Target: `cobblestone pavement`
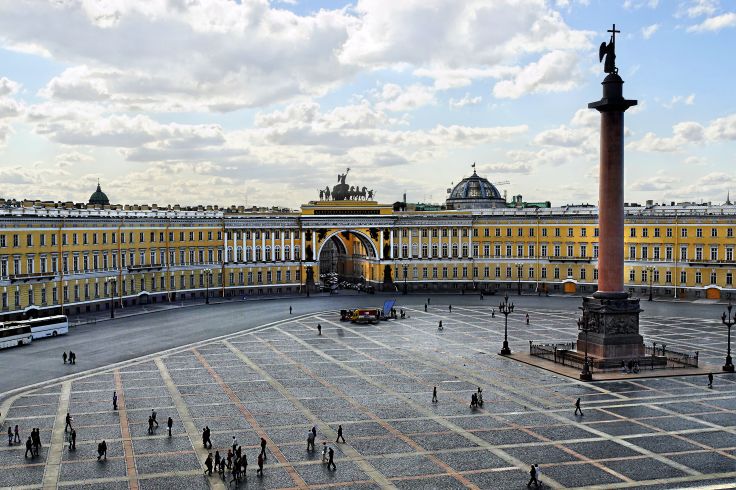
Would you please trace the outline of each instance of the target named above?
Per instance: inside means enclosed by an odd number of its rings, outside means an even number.
[[[658,488],[687,487],[732,488],[736,483],[736,376],[718,374],[711,390],[703,376],[640,379],[586,384],[498,356],[503,330],[503,316],[489,317],[489,306],[456,306],[451,313],[436,300],[428,310],[408,308],[409,319],[364,326],[338,322],[336,312],[307,315],[93,374],[83,375],[9,398],[2,408],[2,432],[18,423],[24,443],[32,427],[39,428],[43,445],[38,458],[24,458],[25,445],[0,445],[0,487],[31,488],[47,487],[156,489],[225,488],[231,482],[203,474],[202,427],[211,427],[213,450],[225,454],[234,434],[251,464],[241,488],[525,488],[530,463],[539,463],[544,485],[553,488]],[[701,361],[722,364],[726,330],[713,321],[651,317],[641,322],[647,339],[701,352]],[[574,311],[530,310],[531,324],[525,325],[523,308],[508,317],[512,349],[524,349],[528,340],[564,340],[575,335]],[[67,450],[63,418],[71,412],[78,435],[76,452]],[[269,442],[264,476],[256,476],[255,465],[261,436]],[[335,449],[336,471],[327,470],[318,451],[324,440]],[[469,409],[469,398],[479,385],[483,388],[484,408]],[[306,451],[307,431],[317,426],[317,451]],[[148,436],[148,416],[155,407],[161,427]],[[104,439],[108,444],[107,461],[97,462],[96,444]],[[573,403],[580,396],[585,416],[573,416]],[[335,443],[337,426],[343,426],[346,443]],[[168,438],[164,421],[174,418],[173,435]],[[118,411],[112,411],[112,391],[118,391]],[[439,402],[431,403],[432,386],[437,386]],[[316,323],[323,325],[322,336],[317,336]],[[445,330],[436,330],[441,318]]]

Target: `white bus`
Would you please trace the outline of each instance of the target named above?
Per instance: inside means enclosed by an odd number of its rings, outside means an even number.
[[[53,316],[27,320],[17,323],[22,324],[30,325],[34,341],[45,337],[55,337],[58,335],[63,335],[68,333],[68,318],[64,315]]]
[[[0,326],[0,349],[2,349],[24,345],[32,343],[33,335],[31,331],[31,327],[28,325],[14,325],[12,326]]]

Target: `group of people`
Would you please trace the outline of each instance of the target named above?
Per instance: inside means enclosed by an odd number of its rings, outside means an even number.
[[[242,446],[238,445],[236,437],[233,436],[232,446],[228,451],[226,458],[220,455],[219,450],[215,452],[214,458],[210,451],[204,462],[205,468],[204,473],[211,476],[215,471],[225,482],[225,478],[226,469],[230,470],[232,475],[232,479],[230,483],[239,483],[246,474],[248,463],[247,455],[242,450]],[[261,438],[261,450],[257,458],[258,468],[256,474],[262,477],[264,463],[267,457],[266,446],[267,448],[267,442],[265,438]],[[210,429],[206,426],[203,430],[203,440],[205,448],[211,449],[212,445],[210,439]]]
[[[635,374],[639,373],[640,369],[639,362],[635,360],[630,360],[626,362],[622,360],[621,363],[621,372],[624,374],[630,374],[634,373]]]
[[[68,352],[64,351],[62,357],[64,364],[67,364],[67,360],[69,365],[70,364],[76,364],[76,353],[70,350],[68,354],[66,353]]]
[[[31,458],[39,456],[39,451],[42,446],[40,438],[40,428],[33,428],[31,433],[26,442],[26,451],[24,457],[28,457],[29,451]],[[19,434],[18,430],[18,426],[16,424],[15,429],[16,430],[15,434],[18,435],[18,442],[20,442]]]
[[[336,470],[336,466],[334,462],[334,451],[332,447],[327,446],[327,442],[323,440],[322,455],[322,463],[327,465],[328,469]],[[316,426],[313,426],[309,432],[307,438],[307,451],[315,451],[315,443],[317,432]],[[342,432],[342,426],[340,425],[338,429],[338,434],[336,442],[338,442],[341,438],[344,443],[345,441]]]
[[[479,386],[476,392],[471,395],[471,400],[470,407],[473,408],[482,407],[483,405],[483,401],[482,390]]]
[[[8,435],[8,445],[11,446],[15,443],[16,444],[20,444],[21,442],[19,431],[19,426],[15,424],[15,431],[13,431],[13,430],[9,424],[7,433]]]

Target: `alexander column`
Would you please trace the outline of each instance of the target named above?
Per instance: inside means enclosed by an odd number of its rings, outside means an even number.
[[[628,108],[637,104],[637,100],[626,100],[622,94],[623,82],[615,65],[615,37],[617,32],[614,24],[612,29],[607,31],[611,33],[610,43],[601,43],[599,52],[601,62],[605,56],[604,72],[608,74],[603,81],[603,97],[598,101],[590,103],[588,107],[599,111],[601,115],[599,194],[599,229],[598,290],[592,296],[583,299],[583,317],[581,321],[587,331],[585,337],[582,332],[578,337],[578,353],[585,349],[586,337],[588,351],[593,358],[593,362],[601,367],[614,365],[622,360],[636,359],[644,354],[643,338],[639,333],[639,299],[629,299],[624,287],[624,113]],[[585,368],[581,378],[586,379]]]

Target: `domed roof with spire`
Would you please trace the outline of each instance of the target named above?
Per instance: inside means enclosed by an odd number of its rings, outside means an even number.
[[[98,179],[96,191],[91,195],[89,200],[89,204],[96,205],[108,205],[110,204],[109,200],[107,196],[101,189],[100,183]]]
[[[506,202],[497,189],[490,181],[478,175],[474,168],[472,176],[463,179],[451,190],[446,202],[448,209],[480,209],[489,208],[506,207]]]

